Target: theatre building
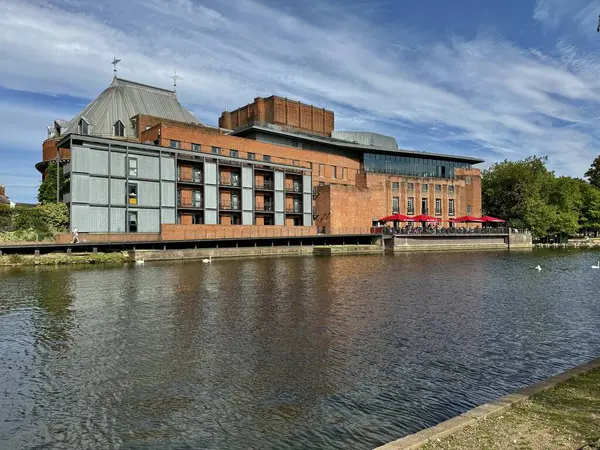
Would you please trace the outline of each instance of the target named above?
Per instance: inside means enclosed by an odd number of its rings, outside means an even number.
[[[71,224],[84,232],[159,232],[162,224],[203,225],[243,225],[310,227],[324,233],[341,233],[350,228],[368,230],[379,218],[398,212],[408,215],[428,214],[446,220],[458,215],[481,215],[481,188],[480,169],[473,167],[483,160],[463,156],[438,154],[401,149],[394,138],[374,133],[335,130],[334,112],[281,97],[259,97],[245,106],[221,114],[217,127],[205,125],[180,104],[174,92],[115,78],[110,86],[72,120],[55,120],[43,145],[43,160],[36,166],[43,174],[49,162],[58,160],[70,178],[70,191],[63,200],[70,205]]]

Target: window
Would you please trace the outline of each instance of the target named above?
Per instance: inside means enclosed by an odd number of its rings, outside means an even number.
[[[439,184],[436,184],[435,187],[435,191],[437,192],[441,192],[442,188],[443,187]]]
[[[179,188],[177,191],[177,206],[181,206],[182,205],[181,200],[181,191]]]
[[[79,123],[78,126],[78,134],[84,135],[88,135],[89,133],[89,126],[88,122],[84,119],[82,118]]]
[[[137,158],[129,157],[128,160],[128,169],[129,177],[137,178],[138,174],[138,160]]]
[[[191,150],[194,152],[201,152],[201,146],[200,144],[192,143],[191,146]]]
[[[255,153],[248,152],[248,159],[251,160],[255,160],[256,158],[256,157]]]
[[[271,156],[269,155],[263,155],[263,161],[267,162],[271,162]]]
[[[428,214],[428,199],[426,198],[422,198],[422,209],[421,207],[422,214]]]
[[[467,215],[471,215],[472,213],[472,207],[471,205],[467,205],[466,210]]]
[[[442,213],[441,199],[440,198],[436,198],[435,201],[435,214],[437,215],[441,215]]]
[[[237,158],[239,155],[238,150],[232,149],[230,151],[230,157],[234,157]]]
[[[129,232],[137,232],[138,230],[138,215],[137,211],[129,211]]]
[[[413,192],[414,188],[414,183],[407,183],[407,188],[408,192]]]
[[[219,147],[212,146],[211,149],[211,153],[213,154],[217,154],[217,155],[221,153],[221,148]]]
[[[202,178],[201,175],[202,173],[199,167],[193,167],[192,170],[192,181],[196,183],[198,183],[202,182]]]
[[[337,173],[337,166],[333,166],[334,172],[334,178],[338,178]]]
[[[177,180],[180,181],[181,181],[181,167],[179,166],[177,166]]]
[[[448,212],[449,216],[454,216],[455,214],[455,201],[454,199],[450,199],[448,205]]]
[[[421,186],[421,189],[423,193],[427,193],[428,191],[428,184],[423,183]]]
[[[471,183],[471,178],[470,176],[466,176],[465,179],[465,181],[466,185],[470,185]]]
[[[454,194],[455,190],[455,186],[453,185],[449,185],[448,188],[448,193],[450,194]]]
[[[398,193],[399,189],[399,183],[397,182],[393,182],[392,185],[392,189],[393,193]]]
[[[180,147],[180,141],[174,140],[170,140],[170,148],[179,149]]]
[[[409,197],[408,200],[408,204],[407,211],[408,215],[414,215],[414,199],[413,197]]]
[[[299,145],[298,141],[294,141],[296,140],[292,141],[292,146],[294,147],[298,147]]]
[[[318,171],[318,176],[321,176],[323,171],[323,165],[321,164],[319,164]]]
[[[399,197],[393,197],[392,212],[393,214],[398,213],[399,213]]]
[[[199,208],[202,206],[201,201],[201,193],[199,190],[195,190],[193,191],[192,200],[192,206],[195,207]]]
[[[127,200],[130,205],[137,205],[138,203],[138,187],[137,183],[128,183],[128,198]]]
[[[119,120],[114,124],[113,128],[113,132],[114,136],[121,137],[123,137],[125,132],[125,128],[123,123]]]

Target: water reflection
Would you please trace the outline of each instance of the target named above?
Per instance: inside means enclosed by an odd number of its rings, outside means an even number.
[[[466,409],[596,356],[600,348],[600,307],[596,296],[597,274],[583,269],[598,258],[592,253],[543,251],[530,254],[498,252],[319,258],[288,258],[214,262],[209,265],[187,262],[113,268],[4,270],[0,272],[0,384],[3,388],[0,412],[0,448],[29,448],[44,444],[66,448],[124,447],[129,448],[368,448],[450,417]],[[530,270],[541,260],[544,272]]]

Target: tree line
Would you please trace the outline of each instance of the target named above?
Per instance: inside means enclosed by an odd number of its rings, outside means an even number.
[[[482,199],[483,209],[486,214],[506,219],[511,227],[529,229],[535,237],[540,238],[562,234],[572,236],[579,233],[600,232],[600,156],[596,158],[591,167],[585,174],[589,181],[572,177],[558,176],[547,168],[547,157],[538,157],[534,156],[518,161],[505,161],[494,164],[482,172]]]

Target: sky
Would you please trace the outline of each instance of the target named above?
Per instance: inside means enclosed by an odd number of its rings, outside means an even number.
[[[485,160],[482,169],[501,160],[547,155],[550,167],[558,174],[582,177],[600,150],[600,35],[596,32],[600,0],[452,0],[399,1],[395,0],[126,0],[0,0],[0,125],[0,184],[6,184],[8,197],[19,202],[34,202],[41,177],[33,165],[41,160],[41,146],[54,119],[70,119],[111,83],[113,54],[120,58],[119,77],[171,89],[174,69],[182,77],[177,86],[178,99],[205,124],[217,125],[220,112],[250,103],[256,96],[280,95],[334,110],[337,130],[372,131],[394,136],[401,148],[474,156]]]

